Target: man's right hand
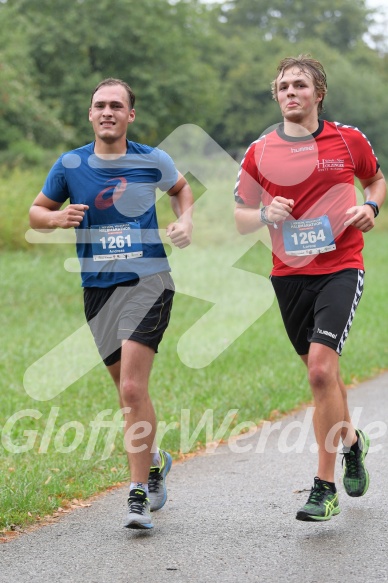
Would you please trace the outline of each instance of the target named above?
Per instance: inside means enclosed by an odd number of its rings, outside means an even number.
[[[63,203],[57,202],[45,196],[41,190],[30,208],[29,214],[30,220],[30,226],[34,229],[39,230],[43,230],[59,228],[67,229],[71,228],[78,227],[81,223],[89,206],[84,204],[70,204],[61,209]]]
[[[293,209],[294,204],[294,200],[283,198],[285,197],[275,196],[272,201],[266,208],[266,212],[268,220],[276,223],[286,220],[291,213]]]
[[[78,227],[81,223],[85,215],[85,212],[89,209],[89,205],[77,204],[70,204],[62,210],[52,211],[56,213],[55,222],[57,227],[61,228],[66,229],[74,227]]]

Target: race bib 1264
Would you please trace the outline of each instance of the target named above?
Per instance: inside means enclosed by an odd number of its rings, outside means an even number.
[[[329,218],[324,214],[323,216],[311,219],[307,219],[287,221],[283,222],[283,234],[284,246],[286,254],[296,256],[310,255],[328,252],[334,250],[336,247]]]

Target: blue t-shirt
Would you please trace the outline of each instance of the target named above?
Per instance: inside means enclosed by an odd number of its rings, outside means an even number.
[[[156,187],[166,192],[177,183],[178,173],[171,158],[163,150],[128,141],[126,155],[114,160],[108,160],[100,158],[94,154],[94,142],[61,155],[49,172],[42,191],[47,197],[62,204],[69,199],[71,204],[84,204],[89,206],[82,222],[76,230],[77,240],[77,252],[81,267],[82,287],[108,287],[119,283],[160,272],[170,270],[164,249],[158,233],[158,225],[155,206],[155,197]]]

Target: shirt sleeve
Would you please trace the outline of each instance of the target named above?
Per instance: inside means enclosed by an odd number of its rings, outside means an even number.
[[[172,159],[166,152],[162,150],[158,150],[158,169],[160,172],[161,176],[157,183],[157,187],[164,192],[170,189],[177,183],[178,179],[178,172]]]
[[[59,203],[64,203],[69,197],[69,192],[66,180],[65,171],[63,164],[63,156],[61,156],[55,163],[50,170],[42,189],[43,194],[52,200]]]
[[[234,194],[235,196],[235,201],[240,204],[244,204],[248,206],[260,206],[262,189],[260,185],[260,179],[258,169],[255,158],[255,151],[256,143],[253,143],[248,149],[241,163],[237,178]]]
[[[357,128],[348,128],[348,139],[346,140],[353,160],[355,176],[360,179],[367,179],[375,176],[380,166],[371,144],[366,136]]]

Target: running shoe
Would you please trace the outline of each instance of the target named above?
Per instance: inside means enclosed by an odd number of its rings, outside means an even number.
[[[356,432],[358,440],[356,452],[351,448],[344,448],[342,453],[343,457],[342,463],[344,467],[343,480],[344,487],[347,494],[352,497],[359,497],[364,495],[368,489],[369,485],[369,474],[365,466],[365,458],[369,449],[370,441],[369,436],[357,428]]]
[[[161,465],[159,466],[151,467],[148,480],[150,507],[151,511],[156,511],[163,507],[167,499],[166,481],[166,477],[172,466],[172,458],[170,454],[164,450],[160,450]]]
[[[297,512],[296,519],[303,521],[309,521],[313,522],[318,521],[327,521],[333,516],[339,514],[340,510],[338,498],[338,493],[333,491],[329,484],[325,481],[321,480],[317,477],[314,477],[314,486],[313,486],[306,504]]]
[[[128,505],[128,514],[124,527],[132,529],[151,529],[155,525],[153,525],[150,513],[150,503],[146,493],[142,488],[134,488],[129,492]]]

